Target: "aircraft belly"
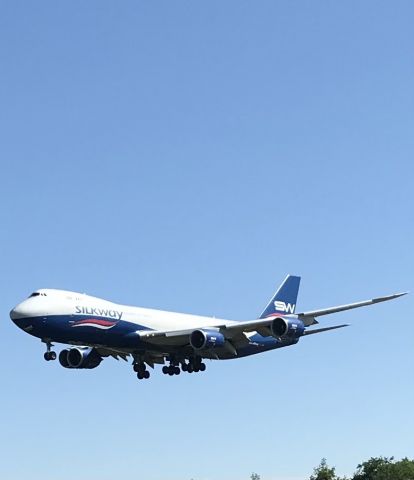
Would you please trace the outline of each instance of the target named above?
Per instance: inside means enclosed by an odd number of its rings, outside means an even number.
[[[233,343],[236,353],[228,348],[222,347],[204,351],[196,352],[188,345],[174,344],[173,338],[169,339],[172,343],[164,344],[156,344],[147,342],[139,338],[139,331],[148,330],[147,326],[124,320],[116,321],[112,318],[100,317],[93,317],[82,315],[53,315],[45,317],[23,318],[19,327],[28,333],[43,339],[51,339],[56,342],[78,345],[103,346],[131,351],[153,352],[159,354],[175,354],[189,358],[195,354],[207,359],[225,360],[244,357],[294,344],[297,340],[282,341],[273,337],[266,337],[257,333],[248,335],[248,338],[243,335],[243,341],[236,341],[235,337]]]

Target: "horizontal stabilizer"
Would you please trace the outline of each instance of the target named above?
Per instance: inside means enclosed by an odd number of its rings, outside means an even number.
[[[307,330],[303,333],[304,336],[313,334],[320,333],[327,331],[341,328],[349,326],[349,324],[344,324],[340,325],[328,327],[320,328],[317,329]]]

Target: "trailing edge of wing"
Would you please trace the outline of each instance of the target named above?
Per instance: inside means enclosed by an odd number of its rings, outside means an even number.
[[[310,311],[298,314],[298,317],[302,319],[304,317],[316,317],[330,314],[348,310],[361,307],[370,305],[394,299],[402,296],[407,294],[408,292],[399,293],[387,296],[379,297],[370,300],[349,304],[318,310]]]
[[[306,330],[303,334],[303,336],[314,334],[341,328],[349,326],[349,324],[344,324],[335,326],[320,328],[316,329]]]

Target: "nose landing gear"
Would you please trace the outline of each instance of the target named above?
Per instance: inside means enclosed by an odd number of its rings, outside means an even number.
[[[51,342],[47,341],[43,342],[46,343],[47,350],[44,355],[44,359],[47,361],[51,361],[56,360],[57,356],[56,352],[52,351],[51,348],[53,345]]]
[[[48,352],[45,352],[44,357],[45,360],[47,361],[56,360],[57,356],[56,352],[52,351]]]

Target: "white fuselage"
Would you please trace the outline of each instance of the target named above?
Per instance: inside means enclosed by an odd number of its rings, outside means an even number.
[[[40,289],[18,305],[12,310],[11,316],[14,321],[21,319],[33,319],[47,317],[70,317],[75,319],[87,315],[99,318],[107,318],[138,325],[136,329],[163,330],[182,330],[216,325],[221,320],[214,317],[210,317],[172,312],[138,307],[119,304],[88,295],[69,291],[50,289]],[[228,319],[222,321],[228,323]]]

